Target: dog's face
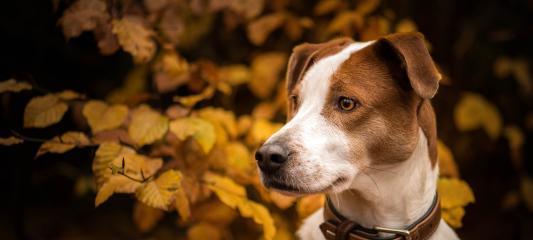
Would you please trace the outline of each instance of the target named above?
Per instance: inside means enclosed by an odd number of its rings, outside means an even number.
[[[304,44],[295,48],[289,62],[287,74],[287,83],[289,102],[288,123],[271,137],[266,142],[256,153],[263,183],[267,186],[286,193],[300,194],[324,192],[337,192],[350,188],[355,177],[367,168],[375,166],[397,163],[408,159],[415,147],[418,139],[419,120],[417,118],[418,109],[422,100],[431,98],[437,92],[439,75],[424,44],[423,37],[418,33],[391,35],[373,42],[355,43],[348,39],[339,39],[321,44]]]

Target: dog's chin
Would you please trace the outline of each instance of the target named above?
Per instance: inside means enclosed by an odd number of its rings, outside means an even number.
[[[328,193],[337,193],[342,191],[348,189],[350,185],[348,177],[339,177],[329,183],[317,186],[308,186],[310,185],[302,186],[294,183],[294,181],[281,181],[270,177],[262,176],[261,178],[264,185],[268,188],[281,193],[285,195],[294,196],[301,196],[313,194]]]

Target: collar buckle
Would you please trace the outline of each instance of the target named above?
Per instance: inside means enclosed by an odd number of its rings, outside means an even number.
[[[408,230],[398,229],[375,226],[373,229],[374,230],[378,232],[387,233],[398,235],[404,237],[405,240],[411,240],[411,232]]]

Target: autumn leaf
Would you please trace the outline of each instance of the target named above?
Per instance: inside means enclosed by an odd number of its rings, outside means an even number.
[[[202,222],[204,223],[199,223],[192,226],[187,230],[187,239],[190,240],[204,240],[208,239],[217,240],[222,239],[222,234],[220,229],[209,223],[208,223]]]
[[[100,25],[104,24],[108,21],[110,17],[108,13],[107,8],[105,1],[99,0],[78,0],[73,4],[66,10],[61,18],[58,22],[63,28],[63,33],[67,39],[74,37],[78,37],[82,32],[87,31],[92,31]]]
[[[278,12],[272,14],[263,16],[259,18],[248,24],[247,29],[247,35],[249,39],[253,44],[258,46],[263,45],[269,35],[275,30],[281,27],[284,23],[286,18],[286,14],[282,12]]]
[[[303,219],[308,217],[309,216],[324,205],[325,199],[325,195],[321,194],[314,194],[316,195],[311,195],[303,197],[297,200],[296,209],[297,212],[300,219]]]
[[[218,70],[218,74],[221,82],[224,82],[229,84],[232,86],[234,86],[249,82],[251,77],[251,71],[245,65],[237,64],[235,65],[231,65],[220,67]]]
[[[252,72],[252,78],[248,86],[251,91],[259,98],[264,99],[270,96],[272,92],[275,88],[277,83],[280,78],[281,72],[285,67],[287,62],[287,56],[285,53],[277,52],[269,52],[257,56],[253,59],[251,64]]]
[[[460,207],[456,207],[447,210],[443,210],[442,213],[442,217],[451,227],[458,228],[462,227],[462,219],[465,213],[464,208]]]
[[[273,203],[279,208],[282,209],[286,209],[290,207],[296,202],[297,198],[292,196],[288,196],[275,191],[270,191],[270,198]]]
[[[265,141],[273,134],[282,127],[282,124],[269,122],[268,120],[261,119],[257,119],[259,120],[254,121],[247,137],[247,143],[250,145],[257,145],[261,144]]]
[[[168,118],[162,115],[158,112],[152,109],[146,105],[142,105],[132,112],[131,122],[129,126],[128,132],[131,137],[137,144],[141,146],[152,143],[162,138],[168,129]]]
[[[18,82],[14,79],[9,79],[9,80],[1,82],[0,83],[0,93],[9,92],[19,92],[24,90],[28,90],[32,89],[32,86],[29,84],[25,82]]]
[[[46,153],[63,153],[68,151],[76,147],[81,147],[89,145],[90,141],[84,133],[80,132],[76,132],[70,131],[72,132],[67,132],[61,135],[62,136],[57,136],[52,139],[47,141],[42,144],[36,154],[36,158]]]
[[[152,38],[154,34],[150,29],[145,26],[142,19],[137,17],[131,16],[127,16],[119,20],[113,20],[112,25],[113,23],[112,31],[117,37],[119,43],[124,50],[129,53],[133,56],[136,62],[146,62],[150,60],[153,56],[156,49],[156,45]]]
[[[65,90],[61,92],[55,94],[58,98],[64,101],[76,100],[77,99],[82,99],[85,97],[84,95],[71,90]]]
[[[191,216],[193,222],[194,221],[207,222],[215,224],[222,227],[226,227],[230,225],[238,216],[238,214],[236,210],[221,202],[216,200],[214,200],[202,204],[194,210],[194,215]]]
[[[416,25],[411,19],[405,18],[398,22],[395,28],[395,32],[402,33],[411,32],[415,32],[417,31],[417,27]]]
[[[154,208],[140,202],[136,202],[133,209],[133,220],[138,229],[142,232],[147,232],[153,229],[157,224],[164,216],[164,211],[160,210],[161,209]]]
[[[245,189],[231,180],[231,179],[207,172],[204,176],[204,180],[206,183],[208,188],[215,192],[219,199],[225,204],[233,208],[237,208],[243,217],[250,217],[257,223],[263,225],[263,235],[264,239],[273,239],[276,231],[272,217],[266,208],[262,205],[247,199]]]
[[[176,191],[175,198],[175,207],[179,214],[181,219],[184,221],[188,219],[190,217],[191,213],[189,201],[186,195],[185,188],[181,187]]]
[[[113,175],[111,168],[110,170],[111,165],[118,166],[122,166],[123,160],[125,166],[124,173],[131,177],[139,180],[143,180],[143,176],[147,178],[153,175],[162,165],[162,159],[157,159],[149,158],[145,156],[137,154],[132,148],[120,145],[119,143],[111,142],[107,142],[100,145],[95,154],[92,167],[98,189],[112,178],[121,180],[114,183],[120,186],[116,191],[130,193],[135,191],[140,184],[137,182],[118,174]]]
[[[154,82],[158,92],[164,93],[174,91],[178,87],[188,82],[189,80],[189,65],[187,61],[183,58],[173,51],[164,51],[157,59],[153,66],[154,76]]]
[[[495,139],[500,136],[502,129],[502,121],[501,116],[497,108],[480,95],[476,93],[465,93],[457,104],[454,111],[454,118],[456,127],[461,131],[466,131],[483,128],[490,138]]]
[[[216,142],[221,145],[225,144],[229,139],[234,139],[237,135],[237,125],[236,121],[235,116],[233,112],[224,110],[225,109],[208,107],[197,111],[196,113],[198,117],[210,122],[215,128]]]
[[[25,142],[21,139],[13,136],[11,136],[7,138],[0,138],[0,145],[7,146],[9,146],[22,143]]]
[[[330,34],[337,33],[342,33],[345,35],[352,35],[355,30],[361,29],[364,21],[363,17],[359,12],[346,10],[337,14],[334,18],[328,25],[325,31]]]
[[[202,100],[208,99],[214,96],[215,90],[215,88],[211,86],[207,86],[201,93],[193,95],[185,96],[178,96],[174,97],[174,101],[178,102],[184,106],[189,108],[192,107]]]
[[[461,180],[452,178],[440,178],[438,181],[438,185],[437,187],[439,195],[441,199],[441,206],[444,220],[451,225],[457,227],[461,227],[461,219],[464,214],[464,209],[462,209],[466,205],[475,201],[473,193],[467,183]],[[461,210],[458,210],[459,207]]]
[[[191,137],[200,144],[204,153],[208,153],[211,149],[215,143],[216,139],[214,126],[209,122],[200,118],[194,117],[189,117],[172,121],[170,124],[170,131],[176,135],[179,139],[183,141],[189,137]]]
[[[148,206],[164,210],[169,210],[169,206],[173,203],[174,198],[177,191],[182,188],[181,183],[181,179],[182,177],[179,171],[172,170],[168,170],[152,181],[147,182],[137,189],[136,194],[137,199]]]
[[[321,0],[314,6],[313,13],[318,16],[325,15],[337,10],[347,4],[339,0]]]
[[[102,101],[93,100],[86,103],[83,108],[82,112],[87,120],[91,130],[95,133],[106,130],[111,130],[116,128],[123,124],[127,117],[128,113],[128,108],[123,105],[113,105],[111,106],[106,103]]]
[[[242,143],[238,142],[229,142],[224,148],[225,153],[227,158],[227,167],[229,171],[233,171],[237,173],[243,174],[247,173],[255,167],[255,164],[252,160],[251,155],[248,149]]]
[[[458,168],[455,162],[453,155],[451,151],[442,141],[438,140],[437,142],[438,160],[439,158],[438,164],[439,162],[439,172],[440,176],[451,177],[459,177],[459,173]]]
[[[24,115],[24,127],[27,128],[33,127],[36,128],[42,128],[47,127],[60,121],[64,114],[68,110],[68,105],[59,99],[56,95],[48,94],[48,95],[36,97],[32,98],[25,108]]]

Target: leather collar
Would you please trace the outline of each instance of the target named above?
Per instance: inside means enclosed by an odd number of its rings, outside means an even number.
[[[441,219],[440,200],[436,193],[431,207],[422,217],[404,229],[395,229],[375,226],[374,228],[370,229],[364,227],[354,222],[347,219],[339,213],[334,207],[329,198],[328,197],[324,208],[324,216],[325,222],[320,225],[320,229],[327,240],[398,240],[402,239],[409,240],[426,240],[430,238],[437,229]],[[394,235],[387,237],[381,237],[378,233],[388,233]]]

